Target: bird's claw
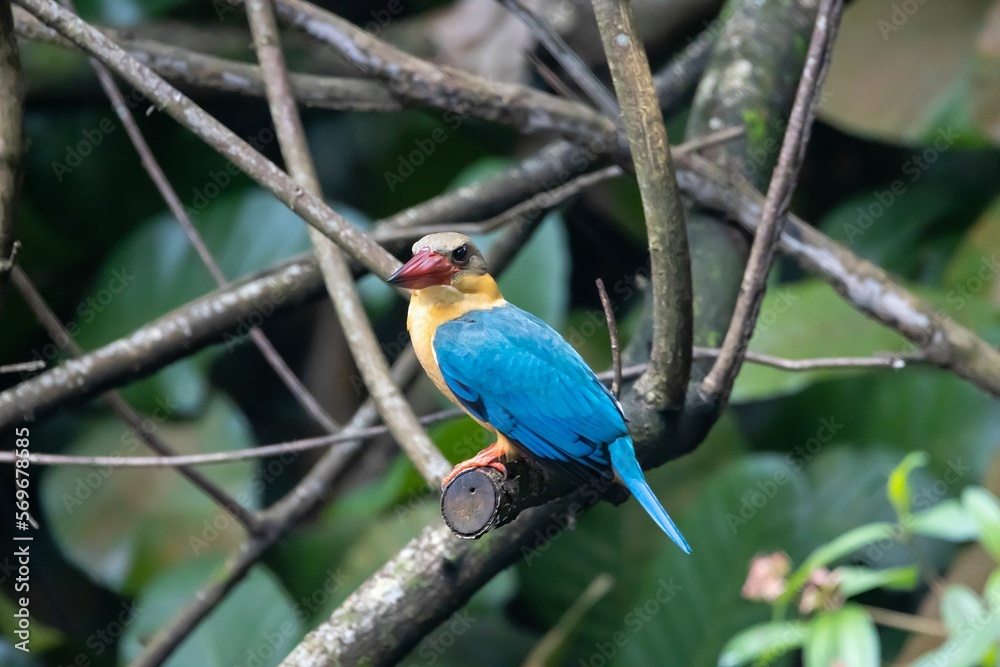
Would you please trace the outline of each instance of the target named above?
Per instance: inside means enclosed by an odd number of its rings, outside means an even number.
[[[442,489],[446,488],[457,476],[471,469],[485,467],[489,467],[494,469],[501,473],[506,480],[508,474],[506,466],[499,460],[503,453],[503,449],[496,450],[498,446],[494,445],[479,452],[475,457],[457,464],[447,476],[442,480]]]

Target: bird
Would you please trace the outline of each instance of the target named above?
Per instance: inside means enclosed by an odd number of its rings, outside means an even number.
[[[583,481],[612,478],[624,484],[661,529],[687,554],[692,549],[650,488],[637,461],[621,405],[570,344],[545,322],[504,300],[482,254],[469,237],[452,231],[426,235],[412,246],[413,257],[390,276],[389,284],[411,290],[406,323],[417,358],[436,388],[497,437],[495,443],[455,467],[442,483],[443,488],[460,473],[475,467],[492,467],[507,477],[504,462],[527,454],[551,471],[564,472]]]

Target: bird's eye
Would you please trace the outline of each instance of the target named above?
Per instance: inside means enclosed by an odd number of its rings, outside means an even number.
[[[453,260],[457,263],[463,263],[467,261],[469,253],[467,245],[463,244],[457,248],[452,252],[452,256]]]

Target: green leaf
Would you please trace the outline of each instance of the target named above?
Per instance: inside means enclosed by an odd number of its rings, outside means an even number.
[[[910,514],[912,494],[909,482],[910,473],[916,469],[926,466],[929,461],[929,455],[925,452],[910,452],[891,473],[887,482],[887,491],[889,498],[895,509],[898,517],[902,518]]]
[[[970,541],[978,538],[979,532],[976,522],[965,508],[956,499],[948,499],[923,512],[910,515],[908,519],[903,525],[907,531],[952,542],[961,542]]]
[[[222,601],[175,650],[164,664],[168,667],[230,667],[235,664],[274,667],[297,645],[304,633],[296,606],[271,573],[264,567],[256,566]],[[144,587],[133,607],[134,617],[128,622],[119,647],[119,657],[122,664],[131,663],[139,654],[144,643],[169,623],[201,587],[220,574],[221,559],[210,558],[195,560],[164,572]]]
[[[946,589],[941,602],[941,617],[951,637],[941,647],[924,655],[914,663],[914,667],[973,667],[980,664],[981,660],[994,645],[1000,631],[1000,614],[987,611],[981,599],[965,586],[953,584]]]
[[[245,533],[232,517],[171,468],[89,468],[64,466],[46,470],[41,479],[41,503],[55,540],[65,555],[96,581],[122,594],[134,594],[155,574],[196,556],[214,553],[229,553],[241,544]],[[152,422],[157,435],[182,454],[236,450],[250,447],[253,441],[242,413],[226,399],[218,395],[210,400],[202,417],[191,422]],[[114,417],[104,416],[91,420],[65,453],[80,456],[109,455],[149,455],[142,443]],[[240,462],[204,468],[205,475],[249,509],[256,508],[258,487],[253,478],[254,462]]]
[[[146,222],[109,253],[77,310],[75,320],[67,325],[84,349],[92,349],[115,340],[163,314],[216,288],[214,282],[177,222],[165,213]],[[255,190],[238,196],[222,195],[193,219],[207,246],[227,278],[231,280],[262,269],[309,247],[305,224],[290,211],[268,194]],[[173,414],[188,415],[195,413],[206,397],[207,383],[205,376],[207,360],[218,351],[211,350],[176,362],[151,377],[129,385],[124,391],[126,397],[139,409],[147,413],[167,409]]]
[[[840,356],[865,356],[884,351],[901,349],[905,342],[898,334],[873,322],[852,308],[829,286],[817,280],[808,280],[767,290],[761,309],[758,324],[751,343],[751,351],[792,359]],[[745,364],[737,378],[733,395],[733,402],[745,402],[774,397],[798,391],[822,379],[856,374],[863,371],[835,369],[788,372],[756,364]],[[879,373],[895,372],[880,369]]]
[[[943,160],[929,169],[927,174],[914,182],[904,173],[889,173],[892,180],[879,184],[868,192],[846,198],[822,219],[819,226],[832,239],[845,245],[859,256],[904,279],[919,280],[928,277],[929,267],[940,267],[947,262],[954,241],[942,231],[944,221],[956,218],[967,219],[975,215],[980,198],[978,192],[968,193],[976,184],[975,180],[953,183],[948,178],[956,178],[954,166],[950,171]]]
[[[869,615],[856,605],[848,605],[839,610],[820,614],[813,620],[810,634],[804,648],[804,667],[835,667],[842,665],[853,667],[879,667],[881,658],[880,645],[875,625]]]
[[[1000,612],[1000,568],[991,573],[984,588],[983,596],[993,613]]]
[[[767,623],[753,626],[741,632],[726,643],[718,660],[718,667],[737,667],[758,660],[765,664],[794,649],[799,648],[808,640],[810,624],[798,621]]]
[[[919,569],[915,566],[908,566],[878,570],[862,567],[845,567],[836,568],[840,578],[840,589],[844,596],[849,598],[876,588],[885,588],[893,590],[908,591],[913,590],[919,582],[920,578]]]
[[[859,526],[837,537],[813,551],[793,574],[789,576],[786,591],[780,599],[786,603],[792,599],[806,582],[813,571],[826,566],[841,558],[851,554],[864,546],[884,540],[893,540],[899,531],[895,524],[884,522]]]
[[[14,616],[22,611],[20,605],[14,603],[24,596],[17,594],[30,591],[18,591],[14,590],[12,599],[5,594],[0,593],[0,665],[17,664],[13,660],[7,661],[3,659],[5,653],[8,649],[12,656],[16,654],[24,655],[24,652],[5,645],[4,641],[9,639],[13,645],[22,642],[25,638],[15,635],[16,631],[24,629],[19,627],[19,619],[24,617]],[[30,620],[28,642],[30,652],[43,653],[65,642],[66,638],[59,630],[44,624],[41,620],[33,615],[30,606],[30,597],[29,601],[28,610]],[[11,558],[10,563],[16,562]]]
[[[960,634],[968,625],[975,624],[985,613],[985,607],[982,600],[966,586],[958,584],[952,584],[947,587],[941,601],[941,619],[951,634]]]
[[[973,519],[978,527],[980,540],[995,561],[1000,562],[1000,503],[995,496],[988,491],[980,487],[969,487],[962,493],[962,502],[965,509]]]

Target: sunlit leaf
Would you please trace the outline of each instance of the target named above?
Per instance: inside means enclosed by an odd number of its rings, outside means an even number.
[[[908,566],[878,570],[864,567],[845,567],[837,567],[840,583],[840,590],[844,596],[849,598],[876,588],[884,588],[894,590],[913,590],[919,582],[920,578],[919,569],[915,566]]]
[[[979,529],[973,518],[960,502],[954,499],[948,499],[922,512],[911,514],[904,524],[904,528],[911,532],[953,542],[963,542],[976,539],[979,534]]]
[[[887,484],[887,493],[899,517],[905,517],[910,513],[912,496],[912,490],[909,483],[910,474],[913,470],[927,465],[930,456],[925,452],[910,452],[890,474]]]
[[[881,653],[878,635],[873,622],[869,615],[856,605],[849,605],[839,610],[819,614],[812,622],[809,636],[804,648],[804,667],[838,667],[842,665],[853,667],[879,667]]]
[[[958,584],[949,585],[941,599],[941,619],[951,634],[959,634],[966,630],[969,625],[976,623],[985,613],[985,607],[982,600],[966,586]]]
[[[753,626],[741,632],[726,643],[719,658],[718,667],[737,667],[757,660],[767,663],[779,656],[802,646],[808,639],[811,624],[799,621],[769,623]]]
[[[941,601],[941,618],[949,632],[949,638],[941,647],[924,655],[914,663],[914,667],[972,667],[980,664],[981,660],[995,642],[1000,630],[1000,614],[987,612],[982,600],[965,586],[953,584],[946,589]]]
[[[970,487],[965,490],[962,495],[963,506],[973,519],[978,527],[980,540],[996,561],[1000,562],[1000,501],[993,495],[981,487]]]

